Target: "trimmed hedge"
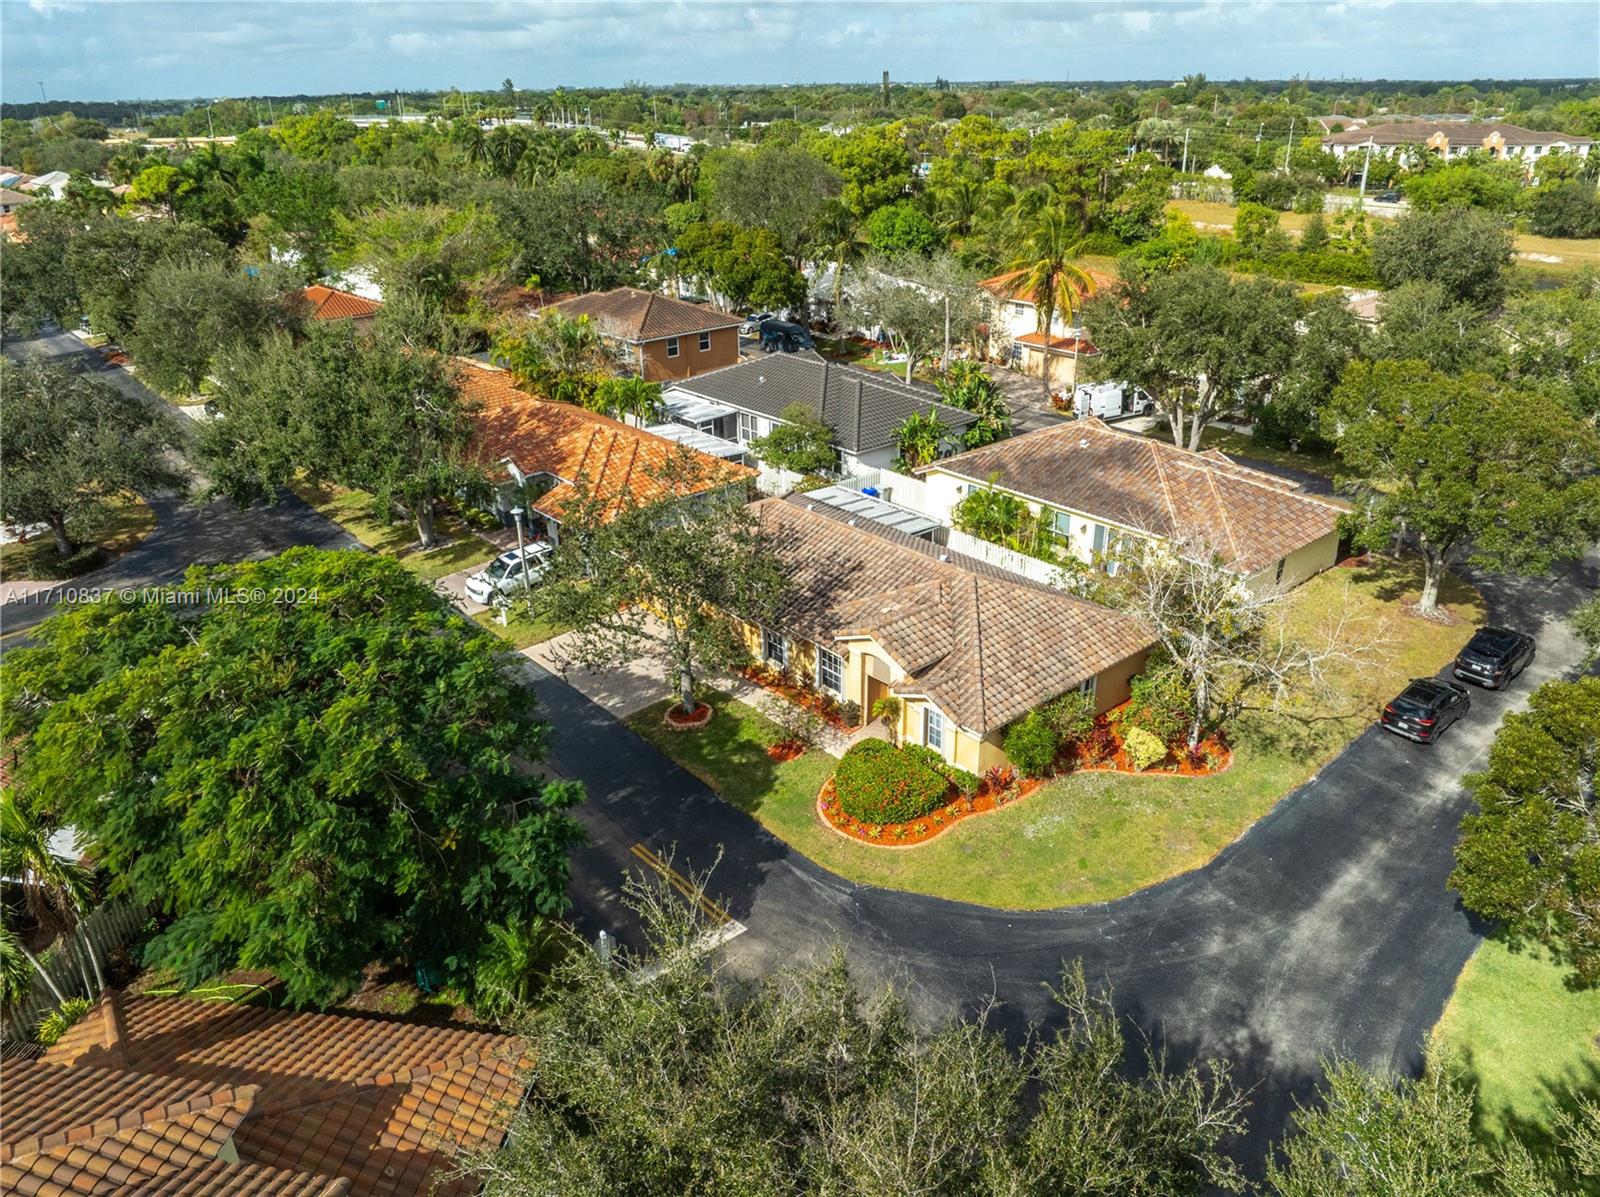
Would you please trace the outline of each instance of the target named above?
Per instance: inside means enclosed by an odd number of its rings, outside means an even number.
[[[1061,739],[1049,721],[1039,711],[1033,711],[1014,723],[1005,734],[1003,744],[1006,755],[1024,776],[1043,777],[1052,766],[1060,747]]]
[[[921,745],[904,745],[901,750],[912,755],[929,769],[940,774],[963,795],[970,796],[976,793],[981,783],[977,775],[950,763],[933,750]]]
[[[836,796],[844,813],[859,821],[872,824],[904,822],[926,815],[943,802],[949,794],[950,783],[942,772],[930,768],[918,752],[895,747],[881,740],[865,740],[850,748],[841,759],[834,778]]]

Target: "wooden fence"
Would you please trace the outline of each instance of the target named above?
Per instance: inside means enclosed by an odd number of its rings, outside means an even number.
[[[99,906],[82,920],[82,929],[104,971],[108,954],[133,939],[148,920],[148,910],[143,904],[123,899],[115,899]],[[62,994],[69,998],[83,996],[95,1001],[99,995],[94,985],[94,968],[83,956],[76,934],[59,938],[37,958]],[[59,1002],[48,984],[34,970],[29,992],[7,1008],[0,1024],[0,1043],[33,1041],[39,1020],[59,1006]]]

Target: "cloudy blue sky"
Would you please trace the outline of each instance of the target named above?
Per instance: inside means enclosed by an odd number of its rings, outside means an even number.
[[[1600,6],[1595,0],[1474,2],[1470,0],[1053,0],[1047,3],[789,3],[784,0],[662,0],[641,4],[592,0],[511,2],[346,0],[169,3],[132,0],[0,0],[0,95],[9,102],[38,99],[40,79],[51,99],[226,96],[498,86],[506,76],[526,88],[624,83],[874,81],[882,69],[909,80],[1165,78],[1200,70],[1215,78],[1351,77],[1431,78],[1592,76],[1600,70]]]

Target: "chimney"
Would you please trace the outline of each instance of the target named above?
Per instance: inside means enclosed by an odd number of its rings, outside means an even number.
[[[861,430],[864,393],[864,382],[858,378],[857,382],[853,408],[851,428],[851,445],[859,448]]]

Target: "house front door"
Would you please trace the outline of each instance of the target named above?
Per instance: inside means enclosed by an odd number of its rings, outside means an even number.
[[[890,695],[889,683],[869,675],[866,678],[866,699],[862,706],[863,726],[873,718],[872,711],[877,701]]]

